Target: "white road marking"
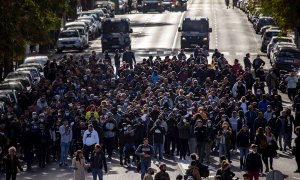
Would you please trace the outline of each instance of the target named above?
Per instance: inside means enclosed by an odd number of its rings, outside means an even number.
[[[174,51],[178,37],[179,31],[178,33],[178,29],[175,34],[175,37],[173,41],[172,47],[172,51]],[[183,12],[180,18],[179,25],[178,23],[177,30],[181,25],[181,23],[186,12],[187,11]]]
[[[175,48],[178,37],[179,32],[177,31],[179,30],[176,30],[176,32],[172,46],[171,52],[172,51],[173,52]],[[177,29],[181,26],[181,23],[183,19],[185,14],[186,14],[187,11],[184,11],[181,15],[179,23],[177,27]],[[193,2],[193,0],[191,1],[190,2],[187,6],[187,9],[190,9],[190,7]]]

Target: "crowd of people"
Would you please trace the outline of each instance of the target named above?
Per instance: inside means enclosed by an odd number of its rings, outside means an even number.
[[[92,172],[94,180],[103,178],[103,171],[108,172],[107,161],[117,158],[122,166],[136,166],[141,173],[141,179],[151,179],[154,172],[150,167],[153,159],[160,163],[160,171],[154,176],[154,180],[170,179],[162,160],[175,156],[181,159],[196,153],[199,158],[191,162],[191,168],[199,163],[211,164],[212,152],[218,152],[221,168],[219,174],[220,178],[231,177],[230,166],[232,153],[240,152],[240,169],[247,172],[250,179],[263,171],[263,165],[255,166],[251,162],[259,163],[258,159],[262,158],[265,173],[273,169],[273,158],[277,156],[277,151],[292,151],[296,157],[297,165],[296,172],[300,173],[300,150],[299,133],[300,91],[296,92],[297,77],[294,72],[287,78],[289,97],[294,108],[283,108],[282,96],[278,94],[279,70],[274,66],[265,75],[264,62],[258,55],[252,62],[248,53],[244,59],[244,68],[236,58],[231,66],[223,54],[216,49],[212,57],[212,63],[208,63],[210,58],[206,49],[196,48],[192,54],[188,55],[182,50],[177,56],[155,57],[150,56],[137,63],[133,52],[128,49],[122,54],[117,51],[111,57],[106,51],[102,59],[94,51],[89,58],[69,56],[65,55],[59,63],[55,60],[49,61],[44,68],[44,76],[32,92],[20,94],[18,104],[8,105],[6,114],[1,115],[0,128],[1,164],[5,166],[7,179],[15,179],[18,168],[22,170],[17,158],[23,158],[28,172],[36,161],[42,169],[55,160],[59,166],[72,166],[74,170],[74,179],[81,180],[85,178],[85,171]],[[297,133],[296,146],[292,146],[292,133]],[[191,173],[194,179],[201,179],[200,171]],[[72,164],[69,164],[68,157],[72,157]],[[11,169],[11,163],[17,168]],[[113,152],[118,152],[116,157]]]

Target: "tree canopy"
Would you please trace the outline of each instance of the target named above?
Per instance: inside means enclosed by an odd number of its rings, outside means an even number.
[[[292,29],[296,27],[300,28],[300,1],[298,0],[261,0],[258,2],[260,2],[262,9],[263,12],[270,15],[275,18],[275,19],[279,25],[280,26],[285,29]]]
[[[1,65],[5,68],[7,63],[11,64],[13,59],[23,57],[25,50],[25,45],[28,43],[40,44],[44,44],[48,43],[52,40],[50,37],[50,31],[59,29],[61,25],[61,19],[63,12],[69,11],[71,1],[77,1],[75,0],[0,0],[0,61]],[[2,76],[2,68],[0,67],[0,72]]]

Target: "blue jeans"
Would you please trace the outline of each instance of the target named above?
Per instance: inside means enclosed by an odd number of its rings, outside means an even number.
[[[205,144],[207,143],[203,142],[198,142],[197,146],[198,148],[198,152],[199,160],[202,164],[203,163],[205,150]]]
[[[141,162],[141,180],[143,180],[144,177],[147,171],[147,170],[151,165],[151,159],[149,160],[142,159]]]
[[[247,155],[249,152],[249,148],[247,147],[241,147],[239,148],[240,152],[240,168],[242,169],[246,168],[245,165]]]
[[[68,154],[69,150],[70,143],[61,142],[60,147],[61,145],[61,149],[60,162],[62,163],[66,163],[67,161]]]
[[[97,175],[99,179],[99,180],[103,180],[103,170],[101,169],[92,169],[93,180],[97,180]]]
[[[163,144],[155,143],[154,144],[154,151],[156,156],[158,152],[159,154],[159,160],[162,160],[163,158]]]
[[[226,148],[226,145],[225,144],[221,144],[220,142],[219,147],[219,157],[224,156],[226,156],[226,150],[227,152]]]

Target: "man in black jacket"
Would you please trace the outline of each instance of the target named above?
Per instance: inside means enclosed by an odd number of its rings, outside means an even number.
[[[133,52],[128,48],[130,47],[126,47],[126,50],[123,54],[122,60],[129,64],[131,70],[132,68],[133,70],[133,63],[136,64],[136,62],[134,52]]]
[[[166,131],[164,127],[162,126],[161,125],[161,121],[159,120],[158,119],[155,123],[155,124],[151,130],[150,129],[150,134],[154,135],[153,136],[153,141],[155,154],[155,156],[157,152],[159,153],[159,157],[158,159],[160,162],[163,158],[163,148],[164,138]]]
[[[199,160],[202,164],[203,163],[204,155],[205,146],[206,140],[206,133],[207,135],[206,131],[207,131],[205,127],[204,128],[202,120],[197,120],[197,127],[195,127],[194,132],[195,136],[196,136],[198,151]]]
[[[93,179],[93,180],[97,180],[97,175],[100,180],[103,179],[103,172],[102,170],[104,166],[104,169],[106,175],[108,171],[108,170],[106,161],[104,152],[101,149],[101,145],[97,144],[95,146],[94,152],[92,153],[91,162],[91,166],[90,166],[92,171]]]
[[[257,153],[258,146],[255,144],[251,144],[252,152],[247,155],[246,162],[246,169],[248,172],[250,180],[251,179],[253,179],[253,176],[255,180],[258,180],[259,178],[259,173],[263,171],[263,168],[261,156],[259,153]]]

